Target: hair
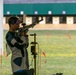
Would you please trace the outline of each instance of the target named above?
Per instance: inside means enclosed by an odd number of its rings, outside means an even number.
[[[13,16],[9,18],[8,22],[9,26],[12,24],[16,24],[18,20],[18,18],[14,16]]]

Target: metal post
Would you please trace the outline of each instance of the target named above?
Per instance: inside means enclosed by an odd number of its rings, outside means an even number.
[[[4,0],[0,0],[0,51],[1,49],[2,51],[1,50],[0,53],[1,51],[2,53],[1,52],[0,54],[4,54],[3,53],[3,1]]]
[[[36,33],[30,35],[33,36],[34,36],[34,42],[30,43],[33,44],[33,50],[32,48],[33,53],[32,54],[34,57],[34,75],[36,75],[36,54],[37,56],[36,49],[36,43],[37,45],[36,38]]]
[[[36,75],[36,34],[34,32],[34,42],[35,50],[34,54],[35,52],[34,57],[34,65],[35,75]]]

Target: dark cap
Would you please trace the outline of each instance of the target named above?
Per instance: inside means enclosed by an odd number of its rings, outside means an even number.
[[[21,23],[21,22],[18,17],[13,16],[9,18],[8,22],[9,26],[11,24]]]

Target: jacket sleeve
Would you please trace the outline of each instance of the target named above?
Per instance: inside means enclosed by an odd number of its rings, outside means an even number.
[[[9,46],[14,47],[15,47],[21,50],[22,48],[23,50],[24,44],[19,42],[18,42],[16,38],[15,37],[11,35],[7,35],[6,40]]]

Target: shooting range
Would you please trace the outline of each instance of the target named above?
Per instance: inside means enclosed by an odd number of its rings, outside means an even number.
[[[75,73],[76,67],[75,68],[76,64],[76,28],[76,0],[3,0],[5,1],[0,0],[0,11],[1,9],[0,16],[0,52],[0,75],[12,75],[11,66],[10,59],[11,61],[11,55],[7,56],[6,49],[6,44],[5,37],[7,32],[9,28],[8,24],[8,20],[10,16],[15,16],[19,17],[24,25],[24,28],[21,29],[24,30],[28,29],[29,39],[29,43],[28,52],[29,56],[30,74],[33,75],[69,75],[76,75],[76,71]],[[21,27],[23,26],[21,25],[20,25]]]

